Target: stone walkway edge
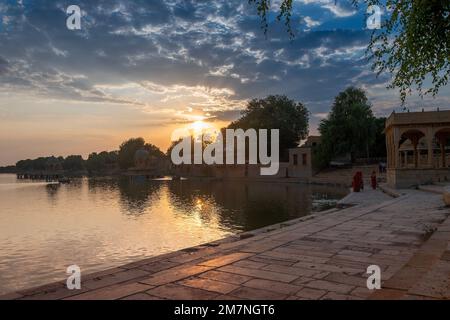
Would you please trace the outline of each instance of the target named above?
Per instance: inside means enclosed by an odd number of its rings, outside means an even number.
[[[78,290],[68,290],[64,280],[35,288],[20,290],[0,297],[2,299],[135,299],[143,300],[166,299],[341,299],[450,299],[448,279],[450,274],[450,222],[448,209],[442,208],[441,195],[409,190],[396,198],[371,205],[358,205],[339,210],[333,209],[218,240],[213,242],[142,260],[88,275],[82,275],[82,288]],[[382,290],[368,290],[366,286],[366,269],[369,264],[379,264],[382,269]]]

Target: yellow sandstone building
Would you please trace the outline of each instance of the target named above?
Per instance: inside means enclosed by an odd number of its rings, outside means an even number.
[[[392,113],[386,121],[385,130],[386,136],[387,158],[387,181],[389,186],[395,188],[406,188],[420,184],[450,180],[450,160],[448,154],[448,141],[450,137],[450,111],[438,111],[429,112],[414,112]]]

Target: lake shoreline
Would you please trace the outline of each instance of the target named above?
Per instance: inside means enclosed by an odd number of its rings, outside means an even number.
[[[82,290],[66,290],[64,282],[51,283],[37,288],[22,290],[0,297],[0,299],[142,299],[146,300],[171,299],[382,299],[450,299],[449,284],[445,282],[445,272],[450,266],[446,249],[450,241],[450,209],[441,210],[442,200],[440,194],[411,190],[403,190],[397,197],[371,205],[362,202],[348,208],[331,210],[253,231],[249,234],[229,237],[201,245],[138,261],[82,277]],[[368,290],[365,286],[365,265],[377,264],[382,266],[383,285],[381,290]],[[418,227],[418,221],[435,225],[431,233]],[[382,190],[364,193],[369,197],[386,195]],[[423,254],[434,256],[424,264],[419,258]],[[419,269],[404,280],[405,270],[411,271],[411,267]],[[403,287],[397,287],[400,280]]]
[[[133,269],[143,265],[152,264],[163,264],[168,259],[176,259],[181,256],[190,256],[186,259],[182,257],[181,261],[193,261],[197,259],[196,256],[202,256],[204,253],[208,255],[217,248],[232,248],[242,241],[251,241],[259,237],[264,237],[268,234],[281,231],[285,228],[291,227],[325,215],[338,212],[350,207],[363,205],[363,203],[351,203],[346,200],[352,194],[350,194],[339,200],[341,205],[323,211],[315,212],[303,217],[297,218],[256,229],[235,234],[213,241],[151,257],[99,271],[82,276],[82,280],[90,281],[97,278],[110,277],[115,274]],[[57,281],[43,285],[20,290],[2,295],[0,295],[0,300],[13,299],[25,299],[29,296],[41,295],[43,291],[46,295],[50,292],[50,300],[55,298],[51,293],[56,290],[59,296],[61,289],[64,293],[62,298],[68,298],[72,296],[66,288],[65,290],[66,285],[65,281]],[[73,296],[79,294],[72,291]],[[86,292],[82,287],[81,293]],[[165,268],[157,271],[162,272]],[[172,269],[172,265],[167,269]]]
[[[141,265],[162,261],[182,255],[195,253],[204,250],[208,251],[208,249],[220,246],[233,247],[233,244],[239,241],[252,238],[256,236],[278,230],[327,214],[342,210],[340,208],[337,207],[313,213],[309,215],[263,227],[250,231],[246,231],[213,241],[167,253],[150,257],[145,259],[106,269],[83,276],[82,278],[90,280],[100,277],[112,275],[118,272],[134,268]],[[0,295],[0,300],[9,300],[23,298],[29,296],[33,296],[37,293],[48,292],[57,289],[59,290],[67,285],[65,281],[56,281],[54,282],[29,288],[25,288],[17,291]]]
[[[65,278],[67,266],[75,264],[80,266],[86,274],[157,255],[199,245],[240,233],[256,230],[301,217],[329,208],[348,193],[348,189],[330,186],[317,186],[295,183],[268,183],[261,181],[240,182],[224,180],[191,179],[178,181],[166,180],[162,181],[109,177],[73,179],[69,185],[36,181],[16,180],[15,175],[1,175],[0,176],[0,224],[9,227],[0,232],[0,253],[3,258],[0,267],[0,294]]]
[[[429,272],[435,275],[442,269],[442,264],[450,265],[449,261],[445,259],[445,249],[450,240],[450,234],[446,231],[450,226],[450,217],[447,212],[434,209],[442,204],[441,196],[435,193],[411,190],[406,190],[398,197],[372,205],[359,204],[349,208],[337,209],[268,227],[248,237],[234,236],[194,247],[138,261],[82,277],[82,289],[73,291],[67,290],[64,282],[51,283],[37,288],[22,290],[0,297],[4,299],[142,299],[146,300],[165,299],[376,299],[396,298],[448,299],[448,287],[443,286],[439,279],[426,277]],[[421,277],[411,279],[410,287],[395,291],[395,297],[389,288],[391,284],[397,283],[405,267],[415,264],[418,257],[431,249],[436,258],[430,260],[426,268],[421,268],[425,282],[421,282]],[[363,230],[369,226],[376,228],[372,223],[375,217],[380,221],[404,221],[405,210],[409,211],[408,233],[398,233],[396,225],[388,224],[377,231],[378,241],[368,238],[356,229],[348,234],[349,239],[339,234],[348,230],[347,226],[357,226]],[[365,269],[357,267],[375,263],[382,264],[386,289],[374,291],[365,289]],[[418,221],[434,223],[436,231],[424,238],[417,225]],[[396,237],[386,237],[389,231]],[[293,258],[301,261],[294,264]],[[417,289],[414,284],[421,284]],[[335,255],[342,257],[336,260]]]

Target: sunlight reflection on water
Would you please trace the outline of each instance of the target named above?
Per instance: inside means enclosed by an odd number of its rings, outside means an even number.
[[[127,178],[76,179],[70,184],[65,185],[34,182],[16,181],[15,175],[0,175],[0,293],[38,285],[65,278],[66,267],[73,264],[80,265],[82,272],[93,272],[155,255],[188,247],[215,240],[237,232],[246,231],[309,214],[312,210],[314,199],[340,199],[347,193],[347,189],[278,183],[244,183],[190,180],[172,181],[145,181],[134,183]]]

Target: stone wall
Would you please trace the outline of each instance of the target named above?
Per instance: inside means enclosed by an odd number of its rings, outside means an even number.
[[[267,179],[278,178],[309,178],[313,175],[310,167],[306,168],[302,166],[293,166],[292,164],[285,162],[281,162],[279,165],[279,169],[277,174],[264,176],[260,174],[261,165],[257,164],[239,165],[188,165],[176,166],[172,168],[172,173],[182,176],[191,177],[231,178]]]
[[[426,184],[436,182],[450,181],[450,168],[432,169],[434,168],[427,169],[425,168],[420,170],[416,169],[400,168],[402,169],[387,169],[387,182],[389,187],[394,188],[407,188],[421,184]]]

